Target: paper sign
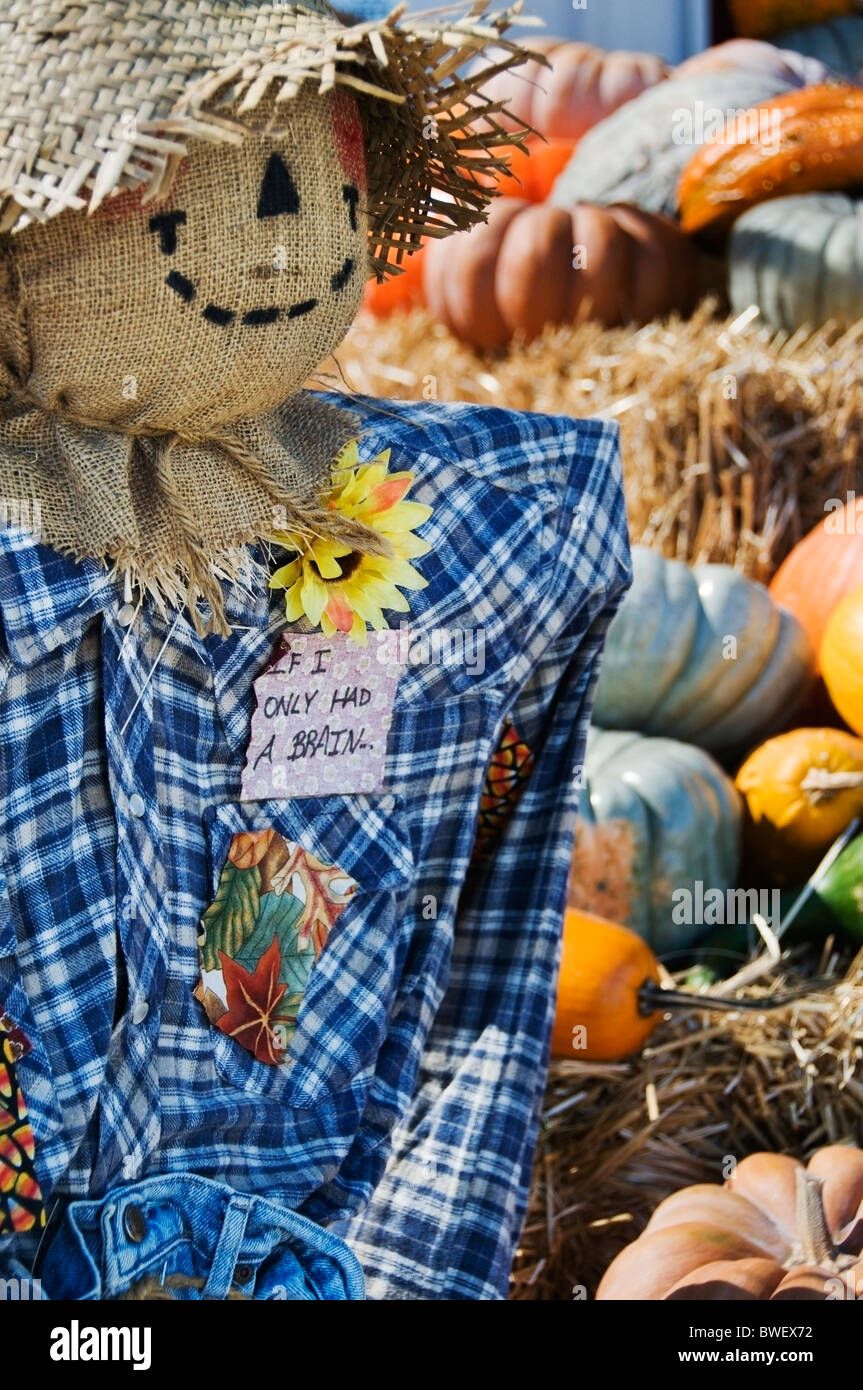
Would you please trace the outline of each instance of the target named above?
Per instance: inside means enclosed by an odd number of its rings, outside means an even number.
[[[391,655],[378,648],[364,649],[349,641],[346,635],[292,634],[283,635],[284,652],[254,683],[256,706],[251,723],[251,735],[241,782],[241,800],[248,801],[382,791],[386,748],[400,665],[379,658]]]

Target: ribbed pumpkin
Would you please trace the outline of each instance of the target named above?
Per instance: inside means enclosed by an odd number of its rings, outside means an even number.
[[[608,729],[637,729],[653,735],[670,735],[716,751],[738,750],[782,726],[804,696],[812,678],[815,655],[801,625],[791,613],[775,604],[765,588],[726,565],[713,564],[689,566],[644,547],[632,548],[634,581],[608,631],[594,708],[594,724]]]
[[[560,972],[552,1040],[552,1056],[580,1060],[614,1060],[638,1051],[659,1021],[661,1013],[642,1014],[639,1007],[639,991],[646,980],[660,981],[655,955],[641,938],[626,928],[584,912],[568,909],[565,915]]]
[[[817,656],[828,620],[837,604],[846,594],[863,585],[863,499],[852,495],[841,505],[841,499],[834,499],[827,505],[824,519],[795,546],[779,568],[770,584],[770,593],[775,601],[793,612],[805,629]],[[863,251],[863,218],[860,219],[861,251]],[[860,271],[863,278],[863,258]]]
[[[863,815],[863,741],[836,728],[796,729],[765,742],[745,760],[734,781],[746,804],[744,839],[747,859],[755,873],[767,872],[774,883],[799,883],[812,872],[836,838],[857,817]]]
[[[789,49],[780,49],[773,44],[750,38],[736,38],[708,48],[684,61],[675,70],[675,77],[685,77],[722,69],[741,69],[770,74],[795,86],[825,82],[831,74],[830,68],[818,59],[808,57]]]
[[[834,1145],[817,1151],[806,1166],[783,1154],[755,1153],[743,1159],[724,1185],[701,1184],[680,1190],[658,1205],[642,1235],[619,1254],[606,1271],[597,1293],[598,1301],[752,1301],[851,1300],[863,1296],[863,1152],[851,1146]]]
[[[820,23],[805,24],[777,35],[773,41],[779,46],[822,61],[832,70],[852,81],[859,81],[863,63],[863,17],[857,14],[850,15]]]
[[[829,83],[808,87],[751,108],[724,130],[722,135],[705,143],[684,169],[678,188],[678,209],[682,227],[689,233],[701,232],[720,233],[750,207],[776,198],[814,191],[844,190],[863,179],[863,91],[856,87]]]
[[[742,803],[730,779],[707,753],[691,745],[667,739],[646,738],[638,733],[590,729],[568,895],[569,906],[628,926],[651,945],[658,955],[690,945],[708,928],[698,923],[675,923],[673,891],[682,890],[697,898],[697,882],[722,892],[735,885],[738,870]]]
[[[603,50],[589,44],[551,38],[530,41],[530,49],[546,56],[549,66],[534,59],[490,79],[484,90],[494,99],[505,103],[500,121],[507,129],[523,123],[550,139],[577,140],[591,127],[644,90],[664,80],[670,72],[669,66],[653,54]]]
[[[575,154],[553,188],[552,202],[565,207],[578,202],[613,203],[630,202],[650,211],[675,215],[679,179],[694,153],[713,130],[709,112],[746,109],[788,92],[795,84],[772,73],[725,69],[673,77],[646,91],[594,127],[580,141]]]
[[[461,339],[483,350],[501,347],[517,333],[531,339],[548,324],[573,322],[584,312],[608,326],[631,322],[639,324],[673,310],[687,312],[722,279],[722,265],[705,256],[671,221],[628,206],[604,208],[583,204],[567,209],[502,197],[493,206],[487,223],[428,246],[425,257],[424,289],[429,310]]]
[[[796,25],[814,24],[836,17],[852,14],[856,7],[855,0],[729,0],[729,10],[736,31],[741,35],[756,38],[770,37]]]
[[[854,590],[839,602],[828,621],[820,651],[822,673],[830,697],[841,716],[856,733],[863,734],[863,587]]]
[[[764,323],[791,333],[806,325],[816,329],[830,319],[851,323],[863,316],[863,202],[842,193],[812,193],[770,201],[753,207],[733,225],[729,245],[729,295],[732,308],[740,312],[752,304],[758,304]]]

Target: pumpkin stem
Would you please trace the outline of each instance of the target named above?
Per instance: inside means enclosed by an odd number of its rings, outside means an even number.
[[[779,1009],[799,998],[807,997],[829,982],[826,977],[813,979],[798,987],[755,998],[743,999],[663,988],[658,982],[648,979],[643,983],[638,992],[639,1013],[647,1017],[658,1010],[681,1008],[707,1008],[714,1011],[737,1012],[741,1011],[764,1012]]]
[[[822,1181],[809,1173],[801,1166],[796,1171],[796,1225],[799,1234],[804,1264],[823,1268],[834,1264],[837,1254],[825,1217],[822,1195]]]
[[[800,785],[802,790],[809,794],[810,800],[816,805],[835,796],[842,791],[863,787],[863,772],[841,771],[834,772],[814,767],[808,770]]]

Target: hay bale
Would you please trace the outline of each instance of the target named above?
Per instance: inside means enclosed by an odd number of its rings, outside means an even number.
[[[767,580],[795,542],[824,516],[825,500],[862,487],[863,461],[858,457],[863,428],[863,385],[859,372],[863,321],[843,332],[830,324],[815,334],[773,335],[747,314],[719,321],[706,303],[692,319],[656,321],[641,329],[605,329],[591,322],[550,329],[532,344],[513,344],[505,355],[479,354],[461,343],[419,309],[381,321],[362,314],[333,360],[322,368],[314,384],[403,399],[467,400],[510,408],[616,419],[621,425],[627,507],[633,541],[652,545],[668,556],[696,561],[717,560],[733,563],[752,578]]]

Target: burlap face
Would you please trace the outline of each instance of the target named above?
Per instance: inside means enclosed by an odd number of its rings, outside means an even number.
[[[257,130],[243,134],[238,144],[193,144],[167,198],[143,206],[136,190],[107,201],[92,217],[72,211],[3,240],[12,267],[8,286],[17,300],[0,305],[0,320],[20,385],[33,401],[66,419],[197,435],[270,410],[290,396],[343,338],[358,308],[366,272],[366,227],[362,131],[353,98],[343,92],[320,94],[307,82],[296,99],[279,106],[267,101],[254,113]]]

